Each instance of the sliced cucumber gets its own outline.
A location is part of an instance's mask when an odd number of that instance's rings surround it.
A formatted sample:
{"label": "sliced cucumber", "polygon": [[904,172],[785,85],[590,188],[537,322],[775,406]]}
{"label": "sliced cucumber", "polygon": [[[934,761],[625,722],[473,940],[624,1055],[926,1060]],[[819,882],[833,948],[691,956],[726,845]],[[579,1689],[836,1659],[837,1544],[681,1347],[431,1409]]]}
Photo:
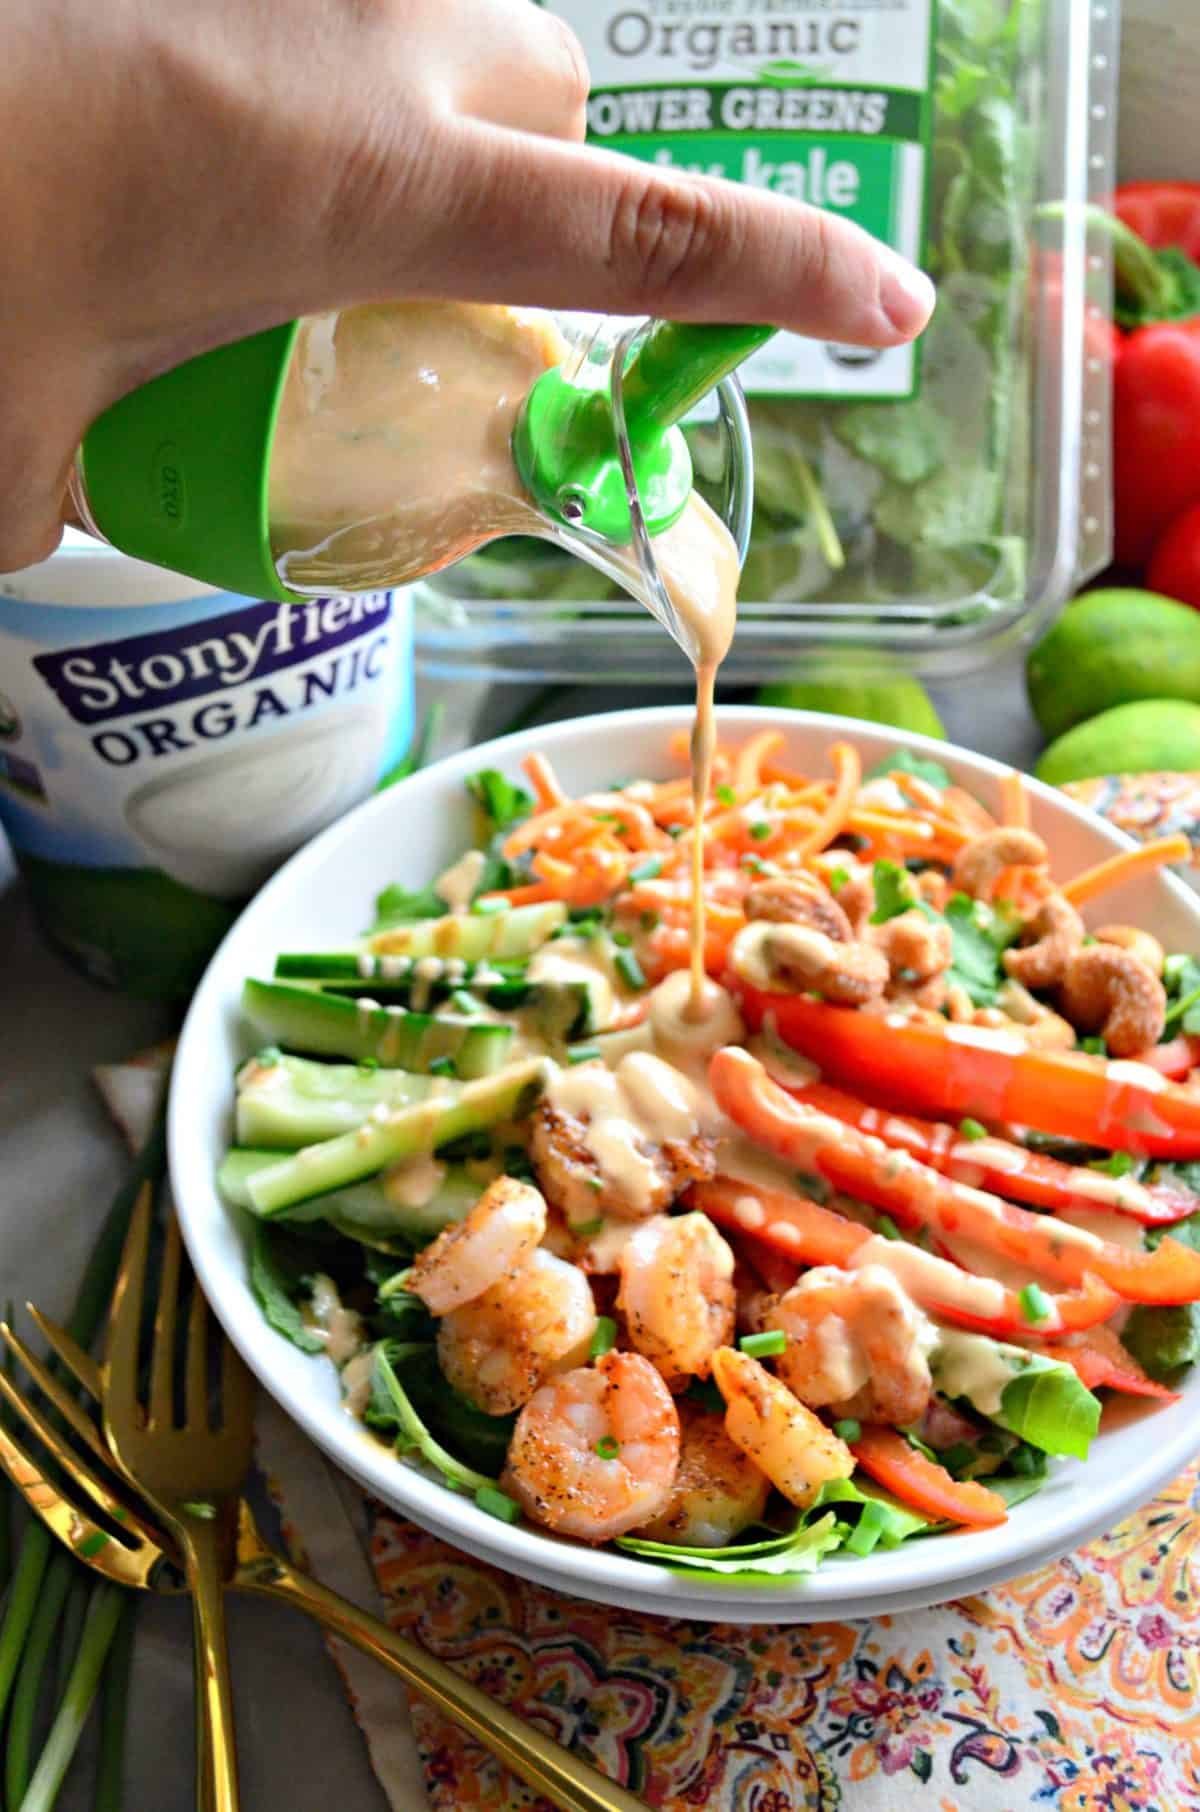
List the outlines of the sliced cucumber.
{"label": "sliced cucumber", "polygon": [[527,985],[525,959],[485,959],[469,961],[454,957],[375,956],[368,952],[340,951],[283,953],[276,959],[275,978],[313,982],[330,991],[373,994],[411,1007],[414,994],[423,1002],[444,998],[458,988],[468,988],[486,997],[488,989]]}
{"label": "sliced cucumber", "polygon": [[410,1013],[401,1008],[325,993],[307,985],[248,979],[243,987],[242,1008],[259,1034],[296,1051],[363,1061],[372,1060],[387,1068],[427,1073],[431,1063],[442,1057],[451,1058],[457,1075],[465,1080],[494,1074],[504,1062],[514,1030],[509,1026],[457,1017]]}
{"label": "sliced cucumber", "polygon": [[463,1136],[488,1129],[499,1122],[519,1119],[535,1105],[554,1070],[545,1059],[528,1059],[465,1085],[453,1101],[434,1094],[424,1102],[400,1108],[384,1119],[368,1119],[355,1130],[305,1148],[244,1179],[251,1210],[263,1216],[277,1215],[298,1203],[369,1177],[400,1160],[431,1152]]}
{"label": "sliced cucumber", "polygon": [[[240,1146],[291,1150],[352,1130],[380,1106],[390,1109],[424,1100],[435,1086],[435,1078],[394,1069],[366,1069],[358,1065],[322,1063],[294,1056],[272,1054],[270,1062],[252,1059],[239,1071],[236,1110],[236,1137]],[[438,1092],[446,1099],[457,1093],[458,1085],[448,1079],[437,1081]]]}
{"label": "sliced cucumber", "polygon": [[[478,1199],[485,1185],[462,1165],[448,1165],[435,1193],[427,1201],[416,1204],[401,1202],[389,1187],[387,1173],[299,1203],[277,1218],[292,1223],[323,1221],[350,1238],[386,1249],[419,1250],[447,1226],[463,1219]],[[226,1201],[255,1213],[249,1189],[249,1179],[281,1161],[276,1150],[235,1147],[228,1151],[218,1171],[218,1186]]]}
{"label": "sliced cucumber", "polygon": [[546,942],[567,920],[567,907],[560,902],[546,902],[490,914],[457,914],[398,925],[370,936],[365,943],[366,952],[378,955],[436,956],[472,960],[526,956]]}

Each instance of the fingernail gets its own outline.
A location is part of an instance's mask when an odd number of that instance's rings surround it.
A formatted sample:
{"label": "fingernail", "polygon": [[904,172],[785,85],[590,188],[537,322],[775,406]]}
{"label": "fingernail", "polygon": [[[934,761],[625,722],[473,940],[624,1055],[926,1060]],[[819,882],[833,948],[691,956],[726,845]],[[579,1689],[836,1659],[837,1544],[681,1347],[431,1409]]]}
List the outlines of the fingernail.
{"label": "fingernail", "polygon": [[899,256],[890,255],[883,264],[880,277],[879,298],[880,307],[895,330],[907,337],[913,336],[925,326],[932,312],[936,299],[935,287],[927,275]]}

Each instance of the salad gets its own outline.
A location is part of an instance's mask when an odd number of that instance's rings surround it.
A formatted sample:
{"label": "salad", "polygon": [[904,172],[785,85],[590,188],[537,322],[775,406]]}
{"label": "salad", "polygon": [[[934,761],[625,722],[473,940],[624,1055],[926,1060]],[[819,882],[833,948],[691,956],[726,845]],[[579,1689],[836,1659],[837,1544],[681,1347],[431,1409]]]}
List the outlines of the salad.
{"label": "salad", "polygon": [[[526,757],[524,786],[491,769],[471,777],[480,840],[429,886],[386,888],[369,931],[341,948],[281,952],[273,976],[246,980],[242,1009],[259,1047],[236,1076],[235,1139],[219,1170],[222,1195],[255,1219],[250,1282],[272,1327],[338,1366],[346,1409],[395,1450],[499,1518],[714,1576],[786,1576],[946,1530],[996,1526],[1066,1458],[1086,1460],[1108,1394],[1166,1401],[1200,1347],[1200,966],[1131,924],[1084,924],[1080,909],[1132,872],[1187,858],[1185,839],[1165,837],[1062,880],[1030,822],[1020,776],[1007,778],[999,821],[935,762],[900,751],[865,776],[852,744],[832,745],[829,777],[791,771],[780,732],[716,751],[713,784],[696,825],[684,738],[670,744],[681,775],[569,798],[543,756]],[[689,982],[690,864],[696,837],[703,838],[704,971],[700,1011]]]}

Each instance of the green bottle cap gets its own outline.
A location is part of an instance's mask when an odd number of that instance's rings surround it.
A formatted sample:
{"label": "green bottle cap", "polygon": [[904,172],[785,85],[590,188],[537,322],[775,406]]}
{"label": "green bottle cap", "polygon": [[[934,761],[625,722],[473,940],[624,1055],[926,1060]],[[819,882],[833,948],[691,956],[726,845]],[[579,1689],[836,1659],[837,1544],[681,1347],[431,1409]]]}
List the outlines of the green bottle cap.
{"label": "green bottle cap", "polygon": [[279,404],[298,325],[295,321],[202,354],[148,382],[107,409],[87,432],[81,451],[83,482],[95,526],[116,548],[143,560],[249,596],[286,601],[299,597],[280,582],[270,545],[268,511],[270,461]]}

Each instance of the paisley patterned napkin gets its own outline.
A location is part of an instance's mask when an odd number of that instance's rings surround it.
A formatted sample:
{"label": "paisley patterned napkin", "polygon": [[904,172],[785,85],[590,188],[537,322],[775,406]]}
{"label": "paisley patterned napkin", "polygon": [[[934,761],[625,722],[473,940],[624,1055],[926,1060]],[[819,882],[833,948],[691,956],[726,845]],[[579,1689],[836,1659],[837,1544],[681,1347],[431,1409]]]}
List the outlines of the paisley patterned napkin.
{"label": "paisley patterned napkin", "polygon": [[[868,1622],[753,1628],[665,1620],[563,1597],[479,1563],[361,1497],[270,1404],[260,1420],[260,1456],[283,1510],[286,1535],[300,1562],[362,1604],[370,1604],[372,1571],[389,1619],[531,1721],[582,1752],[661,1812],[1090,1812],[1188,1812],[1200,1799],[1200,1464],[1108,1535],[1063,1561],[972,1599]],[[383,1788],[395,1812],[418,1812],[422,1780],[434,1812],[526,1812],[544,1809],[476,1744],[414,1700],[411,1711],[392,1676],[332,1643]],[[140,1082],[161,1051],[96,1077],[134,1144],[153,1095]]]}

